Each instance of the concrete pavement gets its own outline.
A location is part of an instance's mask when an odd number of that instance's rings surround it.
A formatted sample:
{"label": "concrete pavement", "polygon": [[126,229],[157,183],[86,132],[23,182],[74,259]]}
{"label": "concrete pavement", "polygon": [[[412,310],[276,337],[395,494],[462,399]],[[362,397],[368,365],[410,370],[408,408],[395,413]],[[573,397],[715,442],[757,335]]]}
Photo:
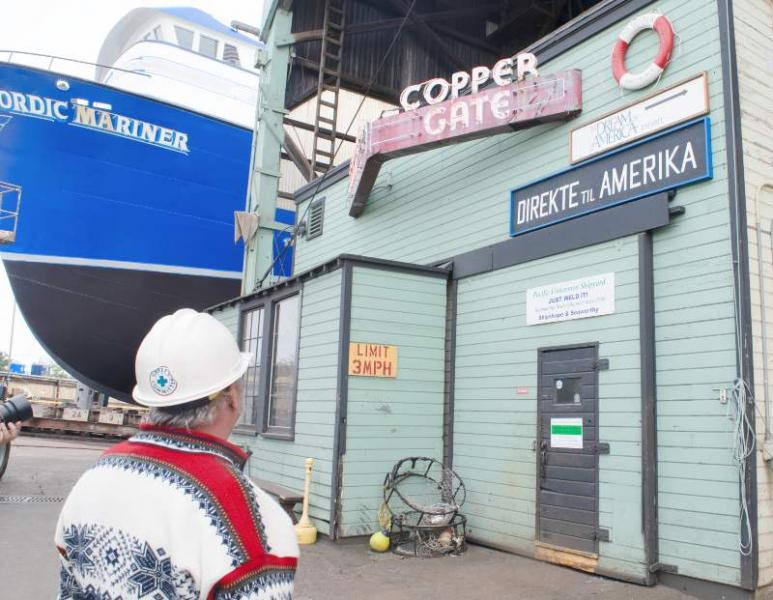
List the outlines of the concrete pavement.
{"label": "concrete pavement", "polygon": [[5,600],[41,600],[56,597],[59,564],[53,541],[53,534],[62,501],[79,476],[94,462],[109,444],[76,440],[70,441],[22,436],[13,444],[7,470],[0,483],[0,581],[4,582],[1,597]]}
{"label": "concrete pavement", "polygon": [[375,554],[368,551],[364,543],[335,544],[323,539],[315,545],[303,548],[297,583],[295,600],[611,600],[683,600],[690,597],[665,587],[647,588],[596,577],[568,569],[472,545],[462,556],[430,559],[402,558],[391,553]]}
{"label": "concrete pavement", "polygon": [[[645,588],[613,581],[479,547],[472,547],[463,556],[437,559],[416,559],[400,558],[390,553],[379,555],[369,552],[364,543],[333,544],[322,539],[317,545],[303,548],[296,586],[296,600],[497,600],[501,599],[524,600],[682,600],[688,597],[667,588]],[[2,600],[36,600],[56,597],[58,562],[53,544],[53,533],[62,500],[81,473],[91,465],[109,444],[99,442],[22,436],[14,445],[8,469],[0,484],[0,575]]]}

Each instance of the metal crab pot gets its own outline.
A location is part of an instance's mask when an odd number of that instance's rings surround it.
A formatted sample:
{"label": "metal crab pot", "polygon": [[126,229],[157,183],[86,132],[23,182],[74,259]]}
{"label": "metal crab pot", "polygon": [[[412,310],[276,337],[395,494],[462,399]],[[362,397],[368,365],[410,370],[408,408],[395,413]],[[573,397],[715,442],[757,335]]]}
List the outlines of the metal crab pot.
{"label": "metal crab pot", "polygon": [[456,513],[445,515],[430,515],[417,511],[411,511],[395,516],[392,521],[390,532],[391,546],[393,553],[405,556],[411,556],[428,558],[449,555],[458,555],[466,550],[466,518],[462,514]]}

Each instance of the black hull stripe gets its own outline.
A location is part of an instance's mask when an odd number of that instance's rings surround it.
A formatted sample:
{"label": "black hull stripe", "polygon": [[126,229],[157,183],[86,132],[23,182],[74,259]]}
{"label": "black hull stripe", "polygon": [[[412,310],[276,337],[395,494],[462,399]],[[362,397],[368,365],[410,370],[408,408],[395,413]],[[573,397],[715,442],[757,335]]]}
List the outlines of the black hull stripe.
{"label": "black hull stripe", "polygon": [[134,382],[134,356],[141,340],[157,319],[182,307],[188,307],[200,310],[239,294],[240,281],[234,279],[145,271],[5,260],[4,264],[19,308],[36,339],[49,354],[75,377],[86,384],[121,400],[129,401]]}

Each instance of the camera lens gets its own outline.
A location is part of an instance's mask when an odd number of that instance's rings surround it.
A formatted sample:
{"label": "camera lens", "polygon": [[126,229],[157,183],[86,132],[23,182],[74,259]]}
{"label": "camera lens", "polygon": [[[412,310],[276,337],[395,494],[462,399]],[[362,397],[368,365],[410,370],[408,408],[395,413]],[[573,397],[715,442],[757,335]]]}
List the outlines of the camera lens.
{"label": "camera lens", "polygon": [[13,397],[4,403],[0,403],[0,422],[7,423],[30,420],[33,416],[33,412],[31,404],[27,401],[24,395],[18,395]]}

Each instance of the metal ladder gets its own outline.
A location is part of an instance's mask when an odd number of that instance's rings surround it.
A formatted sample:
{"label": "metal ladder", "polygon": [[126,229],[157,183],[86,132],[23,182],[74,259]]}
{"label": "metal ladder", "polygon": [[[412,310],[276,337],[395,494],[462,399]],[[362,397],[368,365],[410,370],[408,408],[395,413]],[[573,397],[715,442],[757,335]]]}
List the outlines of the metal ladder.
{"label": "metal ladder", "polygon": [[317,106],[314,127],[313,143],[311,164],[315,172],[327,172],[333,165],[336,141],[336,131],[341,78],[342,54],[344,39],[345,15],[347,0],[326,0],[321,49],[317,97]]}

